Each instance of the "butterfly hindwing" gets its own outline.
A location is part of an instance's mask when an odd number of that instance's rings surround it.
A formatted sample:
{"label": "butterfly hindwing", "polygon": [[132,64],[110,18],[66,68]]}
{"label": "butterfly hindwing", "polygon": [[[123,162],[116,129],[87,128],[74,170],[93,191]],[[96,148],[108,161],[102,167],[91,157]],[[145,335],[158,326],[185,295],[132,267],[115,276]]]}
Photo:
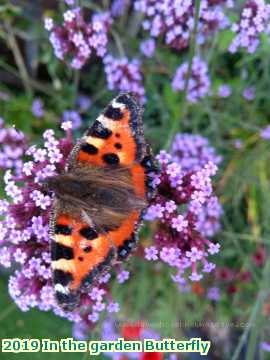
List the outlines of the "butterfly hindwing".
{"label": "butterfly hindwing", "polygon": [[51,247],[53,278],[56,297],[61,306],[67,309],[71,309],[75,306],[79,299],[79,289],[89,289],[89,287],[111,264],[114,257],[115,251],[107,237],[102,234],[100,234],[86,223],[69,215],[61,214],[55,215],[55,220],[52,226],[53,233]]}

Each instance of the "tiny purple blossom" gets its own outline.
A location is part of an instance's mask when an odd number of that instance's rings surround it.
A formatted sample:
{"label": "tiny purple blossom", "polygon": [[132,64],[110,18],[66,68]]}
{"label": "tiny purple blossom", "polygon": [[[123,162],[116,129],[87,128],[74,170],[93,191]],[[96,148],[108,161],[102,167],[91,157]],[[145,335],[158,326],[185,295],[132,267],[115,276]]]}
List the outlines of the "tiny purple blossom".
{"label": "tiny purple blossom", "polygon": [[158,251],[155,246],[152,246],[148,248],[145,248],[145,259],[150,261],[153,260],[157,260],[158,258],[157,253],[158,255]]}
{"label": "tiny purple blossom", "polygon": [[207,298],[214,301],[218,301],[220,298],[220,289],[216,287],[211,287],[210,289],[209,287],[207,294]]}
{"label": "tiny purple blossom", "polygon": [[117,274],[117,279],[119,284],[121,284],[125,282],[129,277],[129,271],[123,270]]}

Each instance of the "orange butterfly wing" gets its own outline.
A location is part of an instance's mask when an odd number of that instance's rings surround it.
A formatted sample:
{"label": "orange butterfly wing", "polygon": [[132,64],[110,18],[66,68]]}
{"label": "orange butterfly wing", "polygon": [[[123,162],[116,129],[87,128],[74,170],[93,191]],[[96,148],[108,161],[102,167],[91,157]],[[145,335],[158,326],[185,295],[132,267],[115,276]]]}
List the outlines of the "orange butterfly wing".
{"label": "orange butterfly wing", "polygon": [[[78,288],[88,288],[111,263],[116,251],[119,260],[125,259],[135,247],[137,239],[137,231],[140,225],[142,213],[138,211],[132,211],[118,228],[104,233],[91,228],[80,220],[68,215],[62,214],[60,209],[55,216],[54,223],[52,227],[53,238],[52,249],[52,256],[53,278],[58,302],[68,309],[73,308],[78,301]],[[144,200],[151,195],[149,172],[156,170],[152,155],[144,139],[142,120],[142,111],[134,96],[128,93],[120,95],[110,103],[101,115],[96,120],[73,150],[68,163],[67,171],[71,170],[74,163],[80,163],[85,166],[100,167],[125,167],[130,169],[131,176],[135,193]]]}

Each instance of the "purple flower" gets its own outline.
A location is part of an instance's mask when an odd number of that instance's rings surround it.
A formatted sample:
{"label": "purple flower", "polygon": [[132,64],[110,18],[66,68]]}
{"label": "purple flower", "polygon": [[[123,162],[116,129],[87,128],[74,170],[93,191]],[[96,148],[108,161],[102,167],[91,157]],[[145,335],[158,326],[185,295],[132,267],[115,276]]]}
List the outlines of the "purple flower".
{"label": "purple flower", "polygon": [[255,96],[255,88],[251,86],[252,87],[248,87],[244,89],[242,94],[245,99],[249,101],[250,101],[254,100]]}
{"label": "purple flower", "polygon": [[111,55],[107,55],[104,59],[106,77],[109,90],[113,90],[128,91],[132,92],[136,95],[143,104],[146,100],[145,95],[145,91],[142,82],[143,80],[140,68],[140,64],[139,60],[135,59],[130,61],[125,57],[117,59],[112,57]]}
{"label": "purple flower", "polygon": [[[168,0],[161,2],[157,0],[136,0],[134,3],[135,10],[139,11],[145,14],[146,18],[143,24],[144,29],[149,32],[152,38],[162,37],[167,45],[180,50],[187,48],[190,40],[190,34],[192,33],[194,26],[194,19],[195,11],[194,2],[190,1]],[[226,1],[222,0],[217,2],[206,0],[201,5],[199,17],[197,41],[201,44],[205,42],[206,38],[218,30],[230,25],[228,19],[225,15],[222,6],[232,7],[232,1]]]}
{"label": "purple flower", "polygon": [[[208,74],[208,68],[207,64],[198,57],[194,57],[192,63],[192,67],[190,77],[188,81],[187,92],[186,96],[188,101],[192,103],[196,103],[199,100],[207,95],[210,89],[210,80]],[[188,63],[186,62],[179,67],[177,69],[172,82],[172,87],[174,91],[182,91],[185,89],[186,79],[188,72]]]}
{"label": "purple flower", "polygon": [[37,98],[36,100],[35,98],[32,104],[32,112],[35,117],[40,118],[44,116],[44,110],[43,105],[44,107],[43,101],[41,99]]}
{"label": "purple flower", "polygon": [[13,127],[9,128],[4,126],[4,120],[0,118],[0,169],[5,170],[10,169],[14,169],[16,173],[20,172],[23,164],[22,159],[26,146],[26,138],[22,132],[18,130]]}
{"label": "purple flower", "polygon": [[73,110],[65,111],[64,111],[62,119],[62,128],[65,130],[67,130],[68,126],[70,129],[70,122],[72,125],[72,127],[73,129],[77,129],[81,126],[82,122],[81,117],[78,112],[77,112]]}
{"label": "purple flower", "polygon": [[159,180],[156,185],[157,193],[155,197],[151,202],[145,217],[149,221],[158,220],[153,246],[145,249],[145,258],[150,261],[159,259],[163,262],[176,269],[177,273],[172,279],[181,285],[186,284],[187,270],[191,268],[191,273],[188,277],[193,281],[198,281],[203,277],[203,273],[211,272],[215,268],[214,264],[208,261],[208,256],[219,252],[220,245],[211,242],[208,238],[214,235],[220,228],[220,218],[222,214],[222,208],[217,198],[213,193],[211,177],[215,175],[221,159],[215,152],[206,139],[198,135],[177,134],[173,143],[171,154],[162,151],[157,157],[160,161],[161,172],[159,176]]}
{"label": "purple flower", "polygon": [[151,260],[157,260],[158,258],[157,253],[158,255],[158,251],[155,246],[150,246],[149,248],[145,248],[145,259],[150,261]]}
{"label": "purple flower", "polygon": [[224,85],[220,85],[218,89],[218,95],[219,97],[226,98],[230,96],[231,94],[231,88],[229,85],[225,84],[222,84]]}
{"label": "purple flower", "polygon": [[72,67],[79,70],[90,58],[94,51],[98,57],[104,57],[107,50],[107,44],[108,40],[107,35],[108,30],[111,24],[111,19],[108,13],[94,14],[92,17],[91,22],[84,20],[81,8],[74,8],[66,11],[63,15],[64,20],[62,25],[55,25],[52,19],[48,18],[45,19],[45,29],[50,32],[49,38],[54,50],[55,56],[61,60],[66,60],[70,65]]}
{"label": "purple flower", "polygon": [[220,289],[216,287],[211,287],[210,289],[209,287],[207,294],[207,298],[214,301],[218,301],[220,298]]}
{"label": "purple flower", "polygon": [[245,2],[242,10],[241,15],[239,22],[232,25],[232,29],[236,34],[229,48],[230,53],[234,53],[240,48],[246,49],[250,53],[254,53],[258,46],[260,42],[260,36],[263,32],[269,35],[270,29],[269,25],[270,15],[270,5],[265,3],[264,0],[250,0]]}
{"label": "purple flower", "polygon": [[69,6],[73,6],[75,4],[75,0],[65,0],[65,3]]}
{"label": "purple flower", "polygon": [[124,13],[129,4],[130,0],[113,0],[112,6],[111,8],[111,12],[112,16],[117,17],[122,16]]}
{"label": "purple flower", "polygon": [[266,342],[264,341],[262,342],[261,342],[260,346],[262,350],[267,351],[265,352],[270,352],[270,342]]}
{"label": "purple flower", "polygon": [[119,312],[120,308],[118,303],[116,302],[112,302],[108,304],[107,307],[107,311],[110,313],[114,313]]}
{"label": "purple flower", "polygon": [[85,95],[81,95],[83,94],[79,95],[77,99],[77,103],[79,110],[79,111],[84,112],[85,112],[89,109],[91,105],[91,101],[89,97]]}
{"label": "purple flower", "polygon": [[270,125],[267,126],[260,131],[260,135],[262,139],[267,140],[269,140],[270,138]]}
{"label": "purple flower", "polygon": [[129,277],[129,271],[123,270],[122,271],[118,273],[117,278],[119,284],[121,284],[125,282]]}
{"label": "purple flower", "polygon": [[195,135],[182,133],[176,135],[174,140],[172,144],[171,153],[171,157],[173,161],[180,164],[182,169],[185,173],[192,171],[198,171],[206,165],[210,163],[217,165],[221,162],[222,158],[216,154],[216,152],[214,148],[210,146],[208,139],[199,135]]}
{"label": "purple flower", "polygon": [[149,58],[150,58],[154,55],[155,49],[155,41],[152,39],[147,39],[149,40],[144,40],[140,45],[140,49],[143,55]]}

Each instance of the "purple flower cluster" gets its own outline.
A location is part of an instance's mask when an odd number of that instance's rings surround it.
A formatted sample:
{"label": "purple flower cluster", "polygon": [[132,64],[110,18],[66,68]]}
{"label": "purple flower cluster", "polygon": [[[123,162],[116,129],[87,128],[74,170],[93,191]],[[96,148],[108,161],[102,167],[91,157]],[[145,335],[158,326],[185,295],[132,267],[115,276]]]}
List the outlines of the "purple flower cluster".
{"label": "purple flower cluster", "polygon": [[[150,35],[155,38],[160,36],[164,37],[166,44],[179,50],[189,47],[190,35],[193,31],[195,10],[194,1],[188,0],[181,1],[177,0],[165,0],[161,2],[157,0],[136,0],[134,5],[136,10],[146,14],[146,19],[143,23],[144,29],[150,32]],[[198,26],[198,32],[197,41],[201,44],[205,42],[206,37],[211,35],[214,32],[224,28],[230,24],[224,12],[224,7],[231,7],[233,3],[230,1],[221,0],[217,1],[205,0],[201,2]]]}
{"label": "purple flower cluster", "polygon": [[[209,163],[213,163],[217,166],[221,163],[222,159],[221,155],[217,155],[215,150],[209,143],[208,139],[200,135],[195,135],[183,133],[180,133],[176,135],[171,148],[171,154],[172,160],[181,165],[182,170],[185,174],[189,172],[198,171]],[[211,196],[206,205],[201,208],[204,210],[197,214],[197,227],[204,236],[213,236],[220,228],[220,224],[219,220],[223,212],[220,204],[216,196]]]}
{"label": "purple flower cluster", "polygon": [[231,53],[235,53],[239,48],[244,48],[250,53],[254,53],[258,46],[260,42],[260,35],[264,32],[268,34],[270,33],[270,5],[266,4],[264,0],[250,0],[246,1],[242,10],[239,23],[232,24],[232,30],[237,34],[230,45],[229,50]]}
{"label": "purple flower cluster", "polygon": [[145,90],[142,84],[143,79],[142,74],[140,68],[140,64],[139,60],[135,59],[130,61],[125,57],[119,59],[115,58],[108,54],[104,59],[106,78],[107,78],[108,88],[111,90],[130,91],[137,95],[139,100],[143,103],[146,101],[145,94]]}
{"label": "purple flower cluster", "polygon": [[26,139],[24,135],[21,131],[17,130],[13,127],[9,128],[4,126],[4,120],[0,118],[0,169],[4,170],[7,169],[15,169],[16,173],[18,173],[22,166],[22,157],[25,149],[26,143]]}
{"label": "purple flower cluster", "polygon": [[[211,178],[217,172],[217,165],[221,159],[217,156],[204,138],[185,134],[179,134],[173,145],[172,155],[162,150],[157,158],[161,165],[161,174],[153,176],[153,185],[157,187],[157,194],[144,217],[149,221],[158,220],[157,230],[154,239],[154,245],[145,249],[145,259],[154,261],[159,259],[163,262],[176,269],[176,274],[172,276],[173,280],[182,286],[186,285],[185,273],[189,272],[189,280],[198,281],[203,277],[203,273],[211,272],[215,268],[214,264],[208,261],[208,256],[218,252],[221,245],[211,242],[208,238],[216,233],[220,226],[219,221],[222,211],[221,205],[213,193]],[[186,144],[182,144],[182,139]]]}
{"label": "purple flower cluster", "polygon": [[[189,79],[188,78],[187,94],[186,96],[188,101],[192,103],[196,103],[200,99],[204,97],[208,92],[210,88],[210,80],[208,74],[208,65],[198,57],[194,57],[192,62],[191,73]],[[172,82],[172,87],[174,91],[182,91],[185,89],[187,74],[188,76],[188,68],[189,66],[187,61],[177,68],[177,69]]]}
{"label": "purple flower cluster", "polygon": [[88,60],[94,51],[98,57],[103,57],[107,50],[107,45],[108,39],[107,34],[111,21],[108,13],[94,14],[90,23],[85,21],[83,17],[81,8],[74,8],[66,11],[63,15],[64,20],[62,25],[56,25],[52,18],[45,18],[45,29],[49,31],[50,35],[49,39],[54,49],[55,56],[62,60],[68,60],[72,68],[80,69]]}
{"label": "purple flower cluster", "polygon": [[217,165],[222,161],[222,157],[216,154],[215,150],[209,143],[208,139],[200,135],[196,135],[185,133],[178,133],[175,137],[171,149],[171,156],[173,161],[177,162],[181,165],[182,169],[185,173],[192,171],[198,171],[208,163],[211,162]]}
{"label": "purple flower cluster", "polygon": [[[55,314],[65,317],[74,322],[87,322],[89,326],[98,320],[100,312],[106,310],[112,312],[117,310],[117,304],[112,302],[107,283],[110,278],[109,274],[104,275],[99,281],[98,287],[94,287],[88,294],[82,294],[80,308],[68,313],[61,310],[56,303],[52,284],[49,227],[49,220],[52,202],[51,196],[43,192],[41,181],[46,178],[63,171],[68,156],[73,146],[71,124],[67,121],[62,124],[67,136],[59,140],[55,138],[53,130],[49,129],[44,132],[44,148],[38,148],[34,145],[27,149],[24,154],[28,159],[23,165],[20,172],[14,176],[9,169],[4,177],[7,200],[0,200],[0,264],[8,269],[17,262],[15,273],[9,277],[9,293],[17,305],[23,312],[35,307],[44,311],[52,310]],[[122,274],[123,282],[129,274]]]}

